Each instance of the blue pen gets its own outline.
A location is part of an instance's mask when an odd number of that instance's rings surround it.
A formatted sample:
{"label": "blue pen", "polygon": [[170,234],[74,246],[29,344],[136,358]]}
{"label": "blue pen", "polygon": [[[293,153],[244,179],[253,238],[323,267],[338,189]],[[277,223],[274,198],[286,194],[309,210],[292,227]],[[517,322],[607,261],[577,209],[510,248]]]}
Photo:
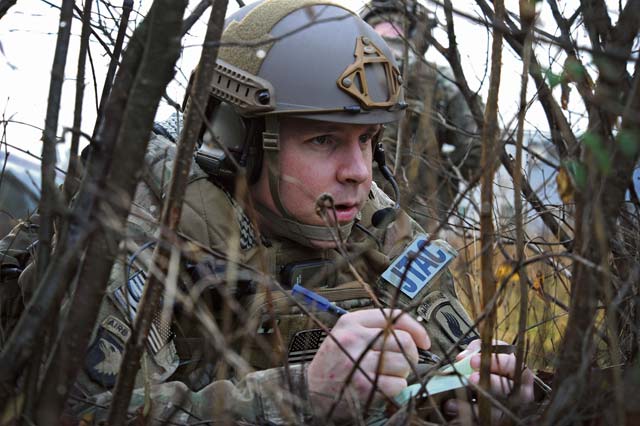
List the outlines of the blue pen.
{"label": "blue pen", "polygon": [[[324,312],[329,312],[339,316],[340,316],[349,312],[339,307],[324,297],[298,284],[295,284],[292,289],[292,296],[299,298],[304,303],[310,307],[317,309]],[[420,362],[424,362],[441,363],[441,358],[429,351],[417,347],[419,355]]]}
{"label": "blue pen", "polygon": [[292,296],[297,297],[305,304],[320,311],[329,312],[339,316],[346,314],[347,311],[337,306],[322,296],[298,284],[295,284],[292,289]]}

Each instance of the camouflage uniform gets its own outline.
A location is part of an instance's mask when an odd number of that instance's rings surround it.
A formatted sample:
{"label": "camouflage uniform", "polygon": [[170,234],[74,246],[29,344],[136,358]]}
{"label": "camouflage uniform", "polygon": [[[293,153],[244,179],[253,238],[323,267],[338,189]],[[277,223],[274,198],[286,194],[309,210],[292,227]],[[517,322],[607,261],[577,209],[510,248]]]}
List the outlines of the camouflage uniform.
{"label": "camouflage uniform", "polygon": [[[139,372],[130,410],[140,409],[145,401],[144,383],[151,383],[147,396],[152,401],[154,421],[168,420],[181,424],[200,419],[244,420],[251,423],[288,424],[309,422],[313,412],[308,399],[305,374],[306,366],[325,337],[319,328],[290,301],[290,291],[273,290],[269,302],[265,288],[250,270],[265,270],[269,276],[285,281],[286,266],[321,259],[333,261],[336,266],[335,275],[325,280],[304,280],[305,284],[347,310],[373,307],[369,295],[337,250],[313,249],[276,236],[263,237],[262,243],[243,209],[224,188],[213,181],[194,163],[179,231],[185,242],[192,242],[183,258],[185,277],[181,291],[193,290],[212,277],[221,278],[227,289],[234,288],[234,298],[244,310],[233,315],[231,330],[256,330],[248,335],[227,339],[228,348],[242,355],[255,372],[239,377],[237,369],[220,369],[221,350],[206,341],[210,337],[186,311],[183,303],[177,303],[173,323],[167,327],[157,318],[152,329],[143,369]],[[90,421],[102,419],[105,413],[94,407],[108,404],[115,381],[125,342],[131,333],[131,325],[144,281],[162,198],[167,189],[175,146],[166,138],[155,134],[150,142],[144,182],[139,185],[129,221],[128,250],[128,261],[116,263],[84,367],[73,391],[81,402],[69,408],[70,416]],[[347,254],[359,254],[351,260],[355,271],[385,301],[390,302],[390,290],[378,281],[380,275],[422,229],[403,212],[389,229],[371,231],[381,244],[380,249],[369,236],[355,228],[348,239]],[[446,271],[429,283],[423,303],[408,310],[415,316],[420,315],[431,338],[433,351],[441,355],[460,339],[466,341],[475,336],[472,330],[464,339],[471,323],[456,298],[451,274]],[[225,310],[214,285],[203,288],[200,299],[222,330],[225,326]],[[360,223],[369,229],[372,213],[393,203],[374,185],[369,202],[363,211]],[[23,267],[29,253],[12,250],[2,263]],[[234,283],[229,281],[230,264],[222,257],[237,259],[239,266]],[[316,311],[316,316],[329,328],[335,323],[336,317]],[[269,304],[273,307],[278,329],[277,334],[270,323]],[[27,268],[20,278],[25,289],[31,268]],[[18,227],[8,238],[19,237],[26,229]],[[192,273],[204,265],[210,276]],[[290,361],[286,370],[281,367],[285,361],[279,354],[285,353]],[[214,380],[227,373],[229,380]],[[188,277],[200,277],[196,284]],[[279,334],[282,344],[276,342]],[[232,241],[240,242],[235,248]]]}
{"label": "camouflage uniform", "polygon": [[[305,424],[315,419],[306,379],[306,366],[326,337],[322,329],[333,326],[337,319],[326,312],[314,312],[322,327],[290,300],[291,284],[299,283],[318,292],[347,311],[374,307],[366,283],[383,304],[402,307],[421,320],[431,338],[433,350],[441,355],[473,336],[470,322],[456,298],[452,278],[443,261],[454,252],[444,241],[437,244],[441,264],[431,271],[431,261],[416,254],[413,264],[423,267],[422,272],[406,278],[397,262],[408,259],[402,252],[423,230],[402,211],[391,225],[380,230],[372,225],[373,213],[394,204],[374,185],[356,224],[341,225],[346,243],[339,249],[313,249],[309,241],[333,241],[332,228],[298,222],[279,204],[279,114],[353,125],[375,125],[399,119],[403,98],[398,69],[385,42],[368,26],[348,10],[323,0],[272,0],[247,6],[228,18],[212,84],[211,133],[203,136],[204,145],[225,143],[238,162],[261,148],[264,158],[255,164],[265,166],[272,198],[281,215],[272,212],[271,224],[292,224],[288,229],[261,235],[250,217],[253,210],[245,207],[246,192],[221,183],[238,171],[227,164],[224,150],[210,150],[209,161],[192,165],[179,227],[179,270],[176,279],[165,279],[164,306],[153,321],[131,408],[145,414],[150,403],[152,421],[182,424],[209,420],[266,424]],[[75,385],[68,412],[73,417],[96,422],[105,416],[100,407],[107,406],[141,295],[158,230],[157,222],[172,170],[175,146],[163,136],[154,136],[150,142],[140,183],[135,196],[122,255],[114,265],[82,371]],[[9,260],[25,271],[19,277],[22,289],[29,288],[32,265],[26,252],[13,254]],[[416,287],[407,293],[379,279],[391,269]],[[265,40],[269,43],[238,43],[244,40]],[[229,132],[215,133],[219,125]],[[416,286],[415,277],[421,276],[421,286]],[[259,135],[248,140],[252,129]],[[203,172],[203,164],[215,165]]]}
{"label": "camouflage uniform", "polygon": [[[400,183],[402,198],[402,205],[407,207],[412,217],[426,229],[432,230],[437,219],[442,221],[457,196],[460,178],[469,179],[476,174],[480,165],[480,140],[478,130],[470,110],[457,85],[450,69],[439,67],[434,64],[419,61],[410,65],[408,84],[405,94],[409,105],[406,117],[401,121],[403,128],[402,142],[401,168],[395,168],[395,175]],[[395,122],[387,125],[383,137],[389,164],[395,164],[398,128]],[[383,186],[386,192],[391,194],[391,190],[380,175],[375,175],[376,181]],[[442,148],[446,143],[451,151],[445,153]]]}

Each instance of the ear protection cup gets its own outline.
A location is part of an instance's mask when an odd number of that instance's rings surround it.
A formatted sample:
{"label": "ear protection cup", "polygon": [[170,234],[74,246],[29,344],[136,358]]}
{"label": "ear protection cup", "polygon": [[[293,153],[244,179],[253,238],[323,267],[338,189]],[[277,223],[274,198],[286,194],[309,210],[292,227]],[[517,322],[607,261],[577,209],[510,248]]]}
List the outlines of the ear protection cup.
{"label": "ear protection cup", "polygon": [[[215,108],[221,103],[218,99],[210,96],[207,103],[205,110],[205,115],[207,122],[203,124],[200,130],[198,141],[199,144],[202,144],[203,137],[208,127],[207,125],[211,123]],[[185,116],[187,112],[187,108],[183,109]],[[188,108],[190,105],[190,101],[186,101]]]}
{"label": "ear protection cup", "polygon": [[[206,107],[207,123],[203,125],[200,134],[199,143],[196,153],[196,161],[202,169],[214,178],[229,179],[237,174],[236,164],[245,169],[249,184],[254,184],[259,179],[263,160],[262,137],[265,128],[264,119],[260,117],[254,118],[241,117],[229,103],[217,101],[213,96]],[[221,149],[220,145],[224,145],[225,149]],[[228,153],[234,158],[229,159]]]}

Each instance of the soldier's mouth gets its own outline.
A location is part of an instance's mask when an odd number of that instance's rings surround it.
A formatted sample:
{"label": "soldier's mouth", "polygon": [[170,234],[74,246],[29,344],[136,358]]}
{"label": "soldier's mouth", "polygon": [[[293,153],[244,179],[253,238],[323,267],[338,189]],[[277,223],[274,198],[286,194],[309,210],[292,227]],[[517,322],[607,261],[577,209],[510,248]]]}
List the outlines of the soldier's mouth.
{"label": "soldier's mouth", "polygon": [[339,223],[346,223],[354,220],[359,210],[357,204],[336,204],[335,206],[336,218]]}

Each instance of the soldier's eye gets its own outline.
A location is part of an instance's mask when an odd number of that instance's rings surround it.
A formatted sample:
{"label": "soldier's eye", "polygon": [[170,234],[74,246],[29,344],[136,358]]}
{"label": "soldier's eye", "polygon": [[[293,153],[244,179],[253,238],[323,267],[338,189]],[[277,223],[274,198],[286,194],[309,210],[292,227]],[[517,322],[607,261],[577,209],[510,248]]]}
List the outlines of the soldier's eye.
{"label": "soldier's eye", "polygon": [[330,136],[326,135],[319,135],[310,140],[312,144],[321,146],[328,145],[331,141],[331,140]]}
{"label": "soldier's eye", "polygon": [[370,134],[362,134],[364,135],[360,135],[359,139],[360,143],[367,143],[372,139],[372,135]]}

